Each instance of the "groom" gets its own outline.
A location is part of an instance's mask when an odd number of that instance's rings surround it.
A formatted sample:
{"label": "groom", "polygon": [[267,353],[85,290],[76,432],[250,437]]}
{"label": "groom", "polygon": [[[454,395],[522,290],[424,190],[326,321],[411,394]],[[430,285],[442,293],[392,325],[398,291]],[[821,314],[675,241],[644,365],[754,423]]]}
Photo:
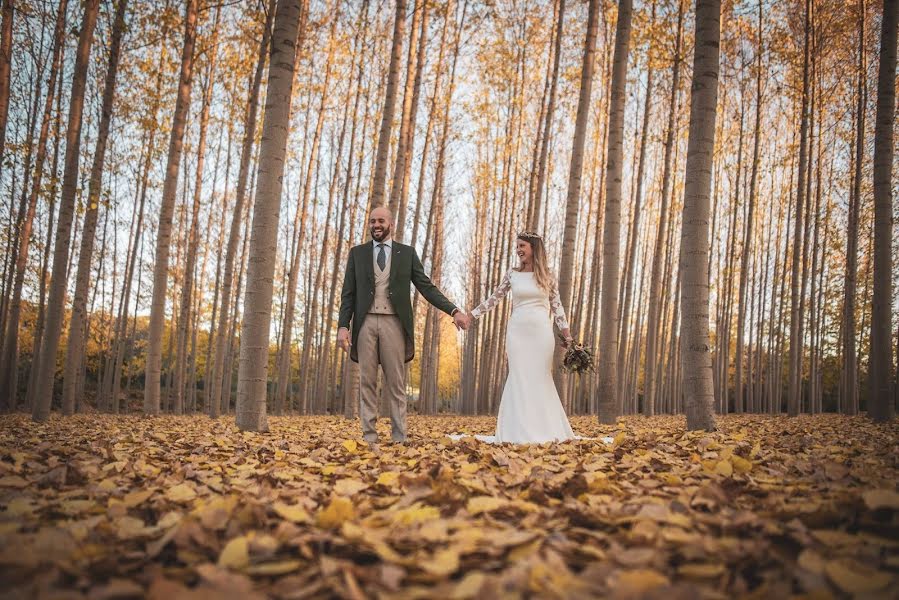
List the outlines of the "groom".
{"label": "groom", "polygon": [[[372,241],[350,248],[342,290],[338,322],[338,345],[345,351],[349,351],[351,360],[360,364],[360,415],[364,439],[377,451],[377,370],[380,363],[384,374],[383,391],[389,402],[392,425],[392,441],[404,442],[406,438],[405,362],[412,361],[414,354],[414,330],[410,283],[434,306],[452,316],[457,328],[467,329],[471,319],[445,297],[429,279],[414,248],[391,240],[394,218],[386,207],[377,207],[370,213],[369,224]],[[352,319],[352,337],[348,330]]]}

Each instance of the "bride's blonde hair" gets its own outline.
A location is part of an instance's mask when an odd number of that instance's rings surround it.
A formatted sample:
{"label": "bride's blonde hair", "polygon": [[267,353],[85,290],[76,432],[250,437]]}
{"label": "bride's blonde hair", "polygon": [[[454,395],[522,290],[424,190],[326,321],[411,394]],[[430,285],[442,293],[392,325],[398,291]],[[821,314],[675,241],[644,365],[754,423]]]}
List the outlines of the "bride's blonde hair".
{"label": "bride's blonde hair", "polygon": [[524,241],[530,244],[532,251],[532,259],[534,272],[536,281],[541,288],[549,294],[552,293],[555,283],[548,266],[548,261],[542,236],[535,232],[525,231],[517,234],[517,239]]}

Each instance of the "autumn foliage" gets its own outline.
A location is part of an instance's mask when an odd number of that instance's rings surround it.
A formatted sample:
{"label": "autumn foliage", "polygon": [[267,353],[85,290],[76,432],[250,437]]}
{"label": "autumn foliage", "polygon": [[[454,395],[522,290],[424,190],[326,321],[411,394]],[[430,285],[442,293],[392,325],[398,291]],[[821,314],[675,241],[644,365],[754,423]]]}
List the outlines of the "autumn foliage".
{"label": "autumn foliage", "polygon": [[596,439],[538,446],[493,446],[468,438],[453,442],[446,433],[491,433],[495,422],[489,417],[417,417],[410,419],[408,445],[384,446],[377,457],[358,438],[358,423],[337,417],[273,417],[270,434],[239,433],[232,418],[180,417],[126,417],[93,414],[33,423],[24,415],[4,415],[0,425],[0,582],[12,597],[45,597],[64,590],[68,597],[326,598],[615,597],[693,598],[741,596],[780,598],[802,593],[825,597],[896,597],[899,562],[899,465],[896,452],[899,429],[857,417],[719,417],[717,433],[685,432],[683,417],[623,418],[616,427],[602,427],[591,417],[574,417],[571,424],[583,437],[613,436],[612,445]]}

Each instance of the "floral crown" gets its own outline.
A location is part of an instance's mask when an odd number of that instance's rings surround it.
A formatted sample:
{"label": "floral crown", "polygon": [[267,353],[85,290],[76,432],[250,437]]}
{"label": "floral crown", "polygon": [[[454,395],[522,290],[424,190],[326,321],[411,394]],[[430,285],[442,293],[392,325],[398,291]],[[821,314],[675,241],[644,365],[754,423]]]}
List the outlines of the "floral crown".
{"label": "floral crown", "polygon": [[542,240],[543,239],[542,235],[536,232],[528,231],[525,231],[518,233],[517,238],[527,238],[538,239]]}

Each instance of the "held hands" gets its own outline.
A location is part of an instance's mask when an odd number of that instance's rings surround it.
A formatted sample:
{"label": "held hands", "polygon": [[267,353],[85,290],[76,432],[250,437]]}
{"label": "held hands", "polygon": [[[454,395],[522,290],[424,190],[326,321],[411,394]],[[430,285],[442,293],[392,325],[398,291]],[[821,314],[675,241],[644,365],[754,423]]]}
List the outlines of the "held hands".
{"label": "held hands", "polygon": [[345,352],[349,352],[351,344],[350,339],[349,332],[347,328],[342,327],[338,329],[337,339],[337,343],[338,347],[344,350]]}
{"label": "held hands", "polygon": [[464,313],[461,309],[458,309],[453,316],[453,320],[455,325],[457,329],[466,330],[471,326],[472,318],[469,314]]}

